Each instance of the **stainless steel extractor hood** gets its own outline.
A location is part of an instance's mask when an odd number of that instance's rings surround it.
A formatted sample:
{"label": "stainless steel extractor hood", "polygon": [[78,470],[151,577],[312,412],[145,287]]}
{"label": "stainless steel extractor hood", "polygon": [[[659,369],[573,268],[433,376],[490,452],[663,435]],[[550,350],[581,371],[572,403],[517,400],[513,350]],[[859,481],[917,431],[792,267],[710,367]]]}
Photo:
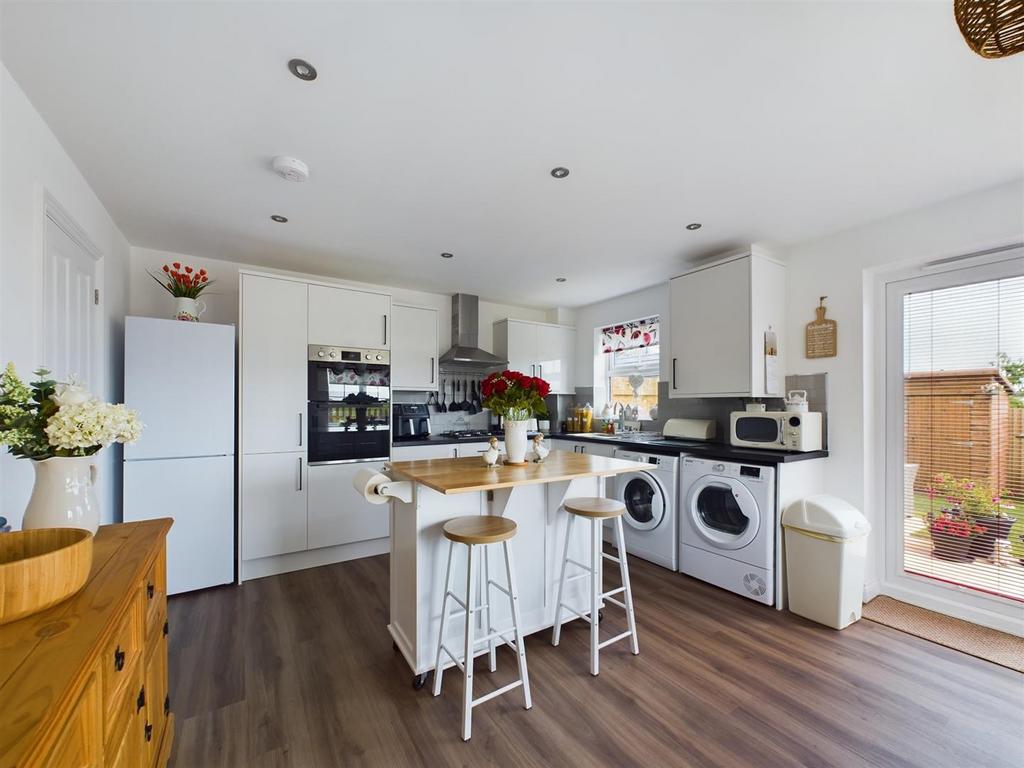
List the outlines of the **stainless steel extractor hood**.
{"label": "stainless steel extractor hood", "polygon": [[447,370],[465,370],[480,371],[507,365],[508,361],[479,347],[479,298],[474,295],[458,293],[452,297],[452,321],[451,325],[452,347],[439,358],[440,368]]}

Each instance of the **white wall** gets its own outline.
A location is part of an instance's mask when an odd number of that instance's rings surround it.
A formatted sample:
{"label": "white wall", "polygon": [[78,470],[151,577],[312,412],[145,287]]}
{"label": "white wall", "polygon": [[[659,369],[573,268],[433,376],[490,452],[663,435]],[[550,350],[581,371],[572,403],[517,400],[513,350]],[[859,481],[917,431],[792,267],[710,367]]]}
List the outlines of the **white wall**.
{"label": "white wall", "polygon": [[[962,255],[1024,237],[1024,184],[1018,181],[851,229],[788,249],[789,299],[788,337],[795,353],[788,360],[789,373],[829,372],[830,457],[826,469],[827,492],[843,497],[865,512],[875,531],[869,559],[867,580],[869,589],[883,577],[883,504],[880,460],[885,437],[875,428],[882,405],[874,395],[876,378],[884,375],[876,361],[877,334],[884,322],[883,308],[875,294],[882,273],[941,258]],[[835,358],[808,360],[801,354],[805,324],[814,319],[814,308],[820,296],[827,296],[828,316],[838,322],[838,354]]]}
{"label": "white wall", "polygon": [[[239,269],[248,269],[294,275],[294,273],[214,259],[191,256],[132,246],[129,268],[129,315],[168,317],[173,313],[173,300],[148,274],[162,274],[162,266],[176,261],[199,268],[206,268],[215,282],[204,299],[209,307],[202,321],[221,323],[237,323],[238,309]],[[451,297],[446,295],[305,275],[309,278],[392,293],[394,302],[433,307],[439,309],[439,338],[441,353],[449,348],[451,335]],[[500,304],[481,300],[479,306],[480,347],[493,352],[493,322],[507,317],[544,322],[548,314],[543,310]]]}
{"label": "white wall", "polygon": [[[103,326],[101,349],[104,381],[89,383],[97,394],[115,401],[121,397],[123,380],[122,350],[123,318],[127,304],[127,278],[128,244],[96,195],[6,68],[0,67],[0,258],[0,364],[12,360],[25,378],[42,362],[41,323],[47,310],[42,291],[43,225],[43,191],[53,196],[102,252],[104,282],[101,291]],[[28,460],[16,460],[5,453],[0,460],[0,512],[18,529],[31,490],[34,474]],[[104,450],[99,456],[100,473],[99,490],[103,522],[120,519],[120,448]]]}

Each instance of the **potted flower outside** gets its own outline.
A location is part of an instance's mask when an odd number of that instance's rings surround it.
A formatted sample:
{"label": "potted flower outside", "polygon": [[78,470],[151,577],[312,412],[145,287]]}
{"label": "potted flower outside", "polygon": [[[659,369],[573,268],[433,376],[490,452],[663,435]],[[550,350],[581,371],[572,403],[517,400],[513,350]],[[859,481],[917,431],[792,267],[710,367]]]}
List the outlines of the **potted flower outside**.
{"label": "potted flower outside", "polygon": [[23,519],[22,528],[75,527],[95,532],[99,524],[99,508],[94,492],[97,469],[90,457],[112,442],[129,443],[138,439],[143,427],[136,413],[124,405],[101,402],[75,382],[56,382],[48,378],[48,370],[35,370],[37,380],[26,386],[18,377],[13,364],[9,363],[0,377],[0,445],[6,445],[9,453],[17,457],[30,459],[35,472],[35,484]]}
{"label": "potted flower outside", "polygon": [[192,322],[197,322],[206,309],[206,304],[198,298],[212,283],[205,268],[197,269],[188,265],[183,266],[178,261],[162,267],[163,277],[150,273],[151,277],[176,299],[174,319]]}
{"label": "potted flower outside", "polygon": [[[974,532],[968,554],[973,557],[985,558],[994,555],[996,539],[1006,539],[1015,519],[1005,511],[1003,502],[988,483],[970,478],[956,478],[948,473],[938,473],[933,478],[928,493],[930,499],[940,498],[942,502],[940,516],[965,521],[972,526],[983,529],[979,534]],[[930,530],[935,521],[935,516],[929,513],[928,519]]]}
{"label": "potted flower outside", "polygon": [[932,522],[929,530],[932,538],[933,550],[932,554],[936,557],[946,560],[955,561],[969,561],[974,558],[970,553],[971,546],[987,529],[970,521],[967,516],[942,513]]}
{"label": "potted flower outside", "polygon": [[549,383],[538,377],[531,377],[516,371],[507,370],[491,374],[481,383],[481,391],[484,397],[482,405],[493,413],[503,417],[505,434],[506,464],[526,464],[527,443],[527,421],[534,416],[547,416],[547,410],[544,399],[550,391]]}

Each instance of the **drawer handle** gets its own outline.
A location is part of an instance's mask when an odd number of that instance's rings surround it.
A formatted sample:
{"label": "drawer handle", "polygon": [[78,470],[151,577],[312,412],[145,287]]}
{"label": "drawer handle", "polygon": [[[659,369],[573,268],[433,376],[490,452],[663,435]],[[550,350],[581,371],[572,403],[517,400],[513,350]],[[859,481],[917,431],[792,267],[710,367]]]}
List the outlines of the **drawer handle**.
{"label": "drawer handle", "polygon": [[147,583],[147,596],[149,599],[153,599],[155,592],[155,588],[153,583]]}
{"label": "drawer handle", "polygon": [[139,694],[136,701],[137,713],[142,710],[146,703],[145,690],[144,685],[140,690]]}
{"label": "drawer handle", "polygon": [[169,714],[170,710],[170,699],[168,694],[164,701],[164,712],[165,716]]}
{"label": "drawer handle", "polygon": [[169,633],[169,624],[168,620],[165,620],[162,631],[164,636],[166,637]]}
{"label": "drawer handle", "polygon": [[114,653],[114,664],[115,670],[119,672],[123,670],[125,662],[126,654],[118,645]]}
{"label": "drawer handle", "polygon": [[145,740],[148,742],[152,741],[153,729],[153,725],[147,722],[144,730],[145,736]]}

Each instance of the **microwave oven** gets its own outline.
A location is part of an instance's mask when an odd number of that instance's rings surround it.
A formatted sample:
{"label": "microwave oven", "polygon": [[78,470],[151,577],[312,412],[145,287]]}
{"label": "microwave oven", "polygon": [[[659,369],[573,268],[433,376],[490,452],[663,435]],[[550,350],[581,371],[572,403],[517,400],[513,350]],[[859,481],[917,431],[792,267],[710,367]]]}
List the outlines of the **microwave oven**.
{"label": "microwave oven", "polygon": [[760,412],[742,411],[731,413],[730,444],[736,446],[762,448],[803,452],[822,450],[822,414],[815,412]]}

